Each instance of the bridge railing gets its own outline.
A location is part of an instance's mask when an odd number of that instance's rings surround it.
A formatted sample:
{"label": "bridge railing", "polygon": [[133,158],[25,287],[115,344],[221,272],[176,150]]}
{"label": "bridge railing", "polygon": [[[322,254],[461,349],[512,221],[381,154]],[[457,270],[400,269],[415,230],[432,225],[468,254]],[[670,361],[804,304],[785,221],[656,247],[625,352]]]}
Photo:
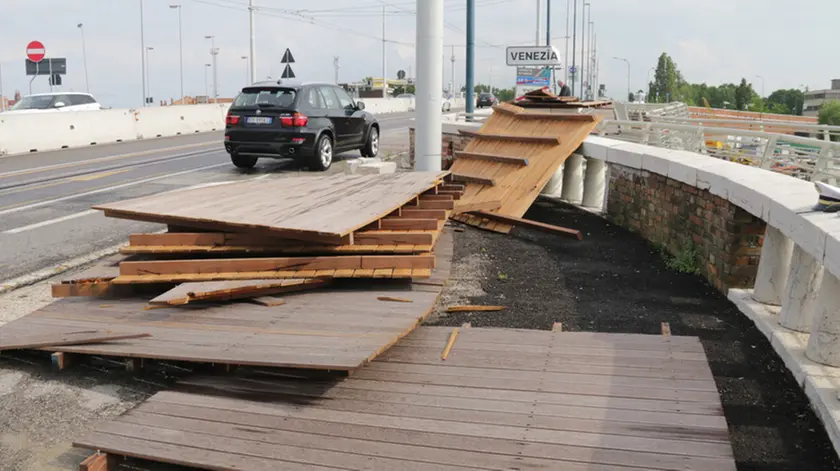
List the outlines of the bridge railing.
{"label": "bridge railing", "polygon": [[650,121],[646,122],[605,120],[601,122],[596,130],[597,134],[620,140],[676,150],[685,150],[782,173],[809,181],[824,181],[835,185],[840,178],[840,142],[814,139],[786,134],[713,126],[709,127],[698,123],[684,124]]}
{"label": "bridge railing", "polygon": [[626,121],[646,121],[651,117],[689,117],[688,107],[685,103],[677,102],[664,104],[654,103],[626,103],[617,102],[613,103],[616,119]]}
{"label": "bridge railing", "polygon": [[825,125],[794,122],[784,122],[772,120],[724,119],[688,118],[660,116],[650,118],[650,122],[681,124],[710,127],[719,127],[785,134],[794,134],[799,136],[825,140],[840,140],[840,126]]}

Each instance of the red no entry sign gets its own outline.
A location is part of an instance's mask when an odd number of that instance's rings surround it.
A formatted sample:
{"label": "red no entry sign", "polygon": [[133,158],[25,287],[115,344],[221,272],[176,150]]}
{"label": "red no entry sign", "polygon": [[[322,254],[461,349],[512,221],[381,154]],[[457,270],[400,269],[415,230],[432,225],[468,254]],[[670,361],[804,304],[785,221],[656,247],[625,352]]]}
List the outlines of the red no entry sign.
{"label": "red no entry sign", "polygon": [[31,41],[27,46],[26,50],[27,58],[33,62],[37,63],[44,59],[46,53],[45,46],[41,42],[37,41]]}

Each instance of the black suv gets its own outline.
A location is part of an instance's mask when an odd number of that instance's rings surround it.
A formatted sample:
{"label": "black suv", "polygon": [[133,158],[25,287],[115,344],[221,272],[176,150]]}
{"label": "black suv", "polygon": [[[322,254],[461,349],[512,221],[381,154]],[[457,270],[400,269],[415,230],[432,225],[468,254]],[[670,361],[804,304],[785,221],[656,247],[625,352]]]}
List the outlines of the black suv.
{"label": "black suv", "polygon": [[330,167],[335,153],[359,149],[364,157],[376,157],[379,147],[379,125],[374,116],[364,110],[364,103],[355,101],[341,88],[332,84],[291,82],[286,80],[256,83],[244,88],[233,102],[226,117],[225,148],[230,155],[234,165],[241,168],[252,168],[260,157],[277,158],[293,158],[313,170],[325,170]]}
{"label": "black suv", "polygon": [[493,106],[497,104],[497,99],[493,94],[489,93],[481,93],[478,97],[477,102],[477,106],[480,108],[487,106]]}

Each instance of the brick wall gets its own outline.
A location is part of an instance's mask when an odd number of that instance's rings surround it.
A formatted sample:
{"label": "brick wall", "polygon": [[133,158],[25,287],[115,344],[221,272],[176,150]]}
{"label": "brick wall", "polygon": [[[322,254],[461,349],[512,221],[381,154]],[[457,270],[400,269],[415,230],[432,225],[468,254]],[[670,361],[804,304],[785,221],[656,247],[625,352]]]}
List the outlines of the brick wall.
{"label": "brick wall", "polygon": [[[463,151],[472,138],[458,133],[442,132],[442,142],[441,155],[442,157],[441,168],[445,170],[450,167],[454,158],[454,152]],[[411,168],[414,168],[415,158],[415,128],[409,128],[410,138],[409,160]]]}
{"label": "brick wall", "polygon": [[669,253],[675,255],[693,244],[698,254],[700,271],[714,287],[725,293],[731,288],[753,287],[755,281],[763,236],[766,226],[765,222],[724,199],[710,193],[660,175],[611,163],[610,172],[607,216],[614,223],[638,233],[652,243],[666,247]]}

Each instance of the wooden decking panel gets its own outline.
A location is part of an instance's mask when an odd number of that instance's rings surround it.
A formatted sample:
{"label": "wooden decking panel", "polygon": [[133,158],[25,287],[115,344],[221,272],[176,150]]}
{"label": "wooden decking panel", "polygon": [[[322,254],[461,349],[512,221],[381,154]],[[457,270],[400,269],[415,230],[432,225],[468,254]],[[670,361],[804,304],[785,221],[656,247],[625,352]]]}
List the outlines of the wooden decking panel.
{"label": "wooden decking panel", "polygon": [[[697,338],[590,334],[462,328],[445,361],[439,358],[453,328],[421,327],[400,342],[419,350],[412,355],[394,354],[393,348],[348,378],[332,380],[316,377],[288,379],[256,373],[235,377],[194,377],[183,381],[173,390],[158,393],[144,403],[76,441],[77,446],[106,452],[207,469],[312,469],[488,470],[535,469],[642,471],[732,471],[736,470],[720,400]],[[573,376],[545,368],[546,363],[563,362],[567,345],[598,350],[615,359],[630,352],[661,353],[670,357],[690,356],[688,370],[698,379],[678,379],[663,371],[655,381],[624,375],[624,368],[584,371]],[[497,346],[540,346],[541,353],[528,359],[524,369],[476,366],[464,360],[466,351],[490,352]],[[511,364],[521,357],[514,352],[504,352]],[[236,463],[236,456],[249,461]]]}
{"label": "wooden decking panel", "polygon": [[[567,158],[576,150],[600,120],[594,116],[582,119],[560,115],[545,117],[525,117],[527,113],[523,108],[503,103],[474,136],[463,153],[487,154],[520,158],[529,161],[527,166],[508,165],[488,160],[472,159],[456,159],[451,168],[452,175],[468,175],[494,181],[494,185],[490,186],[468,181],[459,204],[501,200],[501,206],[491,212],[506,216],[522,217],[530,207],[545,185]],[[513,226],[503,222],[485,220],[472,215],[460,214],[453,218],[475,226],[507,233]],[[542,139],[513,139],[501,140],[494,137],[500,134],[537,137]]]}
{"label": "wooden decking panel", "polygon": [[439,185],[448,172],[412,172],[382,175],[338,175],[257,180],[175,191],[94,207],[106,212],[106,216],[223,231],[269,234],[287,238],[309,240],[337,244],[345,243],[349,234],[392,212],[426,191]]}

